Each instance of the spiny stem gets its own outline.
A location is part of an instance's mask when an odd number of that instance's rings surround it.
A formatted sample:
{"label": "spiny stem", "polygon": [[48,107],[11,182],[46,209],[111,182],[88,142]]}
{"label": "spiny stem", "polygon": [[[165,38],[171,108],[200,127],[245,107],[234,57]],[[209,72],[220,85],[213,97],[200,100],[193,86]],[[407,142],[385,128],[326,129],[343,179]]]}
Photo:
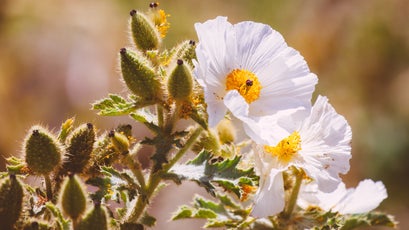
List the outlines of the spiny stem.
{"label": "spiny stem", "polygon": [[156,104],[157,110],[158,122],[158,126],[162,128],[164,123],[163,108],[162,106],[158,104],[157,106]]}
{"label": "spiny stem", "polygon": [[[162,178],[161,177],[161,172],[151,172],[148,183],[146,187],[146,193],[139,196],[135,205],[130,215],[126,218],[125,223],[133,223],[137,222],[139,218],[145,209],[149,201],[157,187],[160,183]],[[177,152],[172,160],[162,168],[162,172],[166,172],[171,169],[174,164],[186,153],[189,148],[193,145],[203,129],[199,126],[192,134],[186,143],[184,147]]]}
{"label": "spiny stem", "polygon": [[51,201],[53,196],[52,190],[52,186],[50,176],[47,174],[45,174],[44,177],[45,181],[46,191],[47,199]]}
{"label": "spiny stem", "polygon": [[145,182],[145,178],[142,172],[142,168],[139,162],[136,161],[132,159],[132,157],[128,154],[124,156],[124,161],[125,165],[129,168],[134,175],[138,181],[143,190],[146,186]]}
{"label": "spiny stem", "polygon": [[180,159],[195,142],[203,130],[203,129],[200,125],[192,134],[182,149],[179,150],[175,155],[169,162],[168,164],[163,167],[164,171],[168,171],[174,164],[180,160]]}
{"label": "spiny stem", "polygon": [[304,174],[302,170],[298,170],[297,168],[293,167],[292,169],[296,178],[289,200],[283,215],[285,219],[286,218],[289,219],[295,207],[296,202],[298,197],[299,189],[300,191],[301,183],[303,178],[303,174]]}

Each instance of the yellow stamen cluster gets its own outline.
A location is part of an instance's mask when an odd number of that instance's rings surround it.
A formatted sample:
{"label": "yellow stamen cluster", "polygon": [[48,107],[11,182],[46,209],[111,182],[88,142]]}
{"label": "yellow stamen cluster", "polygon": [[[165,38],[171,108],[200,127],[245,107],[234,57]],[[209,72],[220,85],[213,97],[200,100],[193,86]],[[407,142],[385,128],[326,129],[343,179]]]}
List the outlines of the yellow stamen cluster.
{"label": "yellow stamen cluster", "polygon": [[286,163],[290,162],[297,153],[297,152],[301,150],[301,139],[299,133],[296,131],[289,136],[280,141],[275,147],[271,146],[264,146],[264,150],[269,153],[278,158],[279,161]]}
{"label": "yellow stamen cluster", "polygon": [[227,75],[226,80],[226,90],[237,90],[240,94],[245,99],[247,103],[251,103],[259,98],[261,89],[262,87],[256,75],[253,73],[247,70],[237,69],[235,69]]}
{"label": "yellow stamen cluster", "polygon": [[154,10],[153,15],[153,20],[155,25],[159,32],[161,37],[164,38],[166,35],[170,27],[170,23],[167,21],[167,17],[171,16],[170,15],[165,13],[165,11],[161,9],[157,10]]}

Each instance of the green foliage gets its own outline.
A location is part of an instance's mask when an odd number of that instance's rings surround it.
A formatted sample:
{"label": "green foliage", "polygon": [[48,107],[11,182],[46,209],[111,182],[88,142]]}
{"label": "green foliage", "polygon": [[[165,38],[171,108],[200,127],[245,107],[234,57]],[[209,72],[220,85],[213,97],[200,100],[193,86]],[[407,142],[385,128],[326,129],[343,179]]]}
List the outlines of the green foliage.
{"label": "green foliage", "polygon": [[236,156],[232,159],[226,159],[220,162],[213,162],[211,153],[205,150],[204,150],[196,156],[196,158],[182,165],[175,165],[169,173],[163,175],[165,178],[174,180],[178,185],[183,180],[189,180],[194,181],[207,190],[212,196],[216,196],[216,189],[215,185],[222,187],[225,191],[233,192],[237,197],[241,198],[244,192],[242,189],[243,186],[256,186],[258,182],[258,178],[255,174],[253,168],[245,169],[240,169],[238,166],[242,157]]}
{"label": "green foliage", "polygon": [[126,115],[132,112],[136,109],[136,102],[134,101],[128,101],[122,97],[118,95],[114,94],[109,94],[107,98],[98,101],[92,104],[92,108],[95,110],[99,110],[98,114],[104,116],[113,116]]}
{"label": "green foliage", "polygon": [[223,227],[229,229],[240,229],[251,224],[254,218],[249,217],[250,210],[241,206],[242,205],[237,204],[226,195],[217,194],[216,198],[219,200],[217,202],[211,201],[199,196],[194,197],[193,206],[184,206],[180,207],[178,211],[172,216],[172,220],[176,220],[190,218],[195,218],[206,219],[207,221],[204,226],[206,228],[214,228]]}

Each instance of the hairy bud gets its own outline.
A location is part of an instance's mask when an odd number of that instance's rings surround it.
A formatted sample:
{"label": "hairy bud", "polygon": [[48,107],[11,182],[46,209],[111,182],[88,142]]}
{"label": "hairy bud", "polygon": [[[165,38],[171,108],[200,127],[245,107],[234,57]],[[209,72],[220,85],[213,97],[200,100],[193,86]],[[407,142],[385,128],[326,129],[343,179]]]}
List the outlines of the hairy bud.
{"label": "hairy bud", "polygon": [[123,134],[119,132],[111,131],[108,135],[110,139],[112,144],[117,151],[122,154],[125,154],[129,152],[129,148],[130,144],[129,139]]}
{"label": "hairy bud", "polygon": [[16,222],[19,218],[21,214],[22,209],[23,193],[23,189],[20,183],[17,179],[15,175],[10,175],[10,177],[2,180],[1,182],[0,189],[0,225],[2,229],[14,229],[13,227]]}
{"label": "hairy bud", "polygon": [[61,162],[61,157],[62,149],[54,136],[45,129],[39,126],[33,126],[26,137],[24,145],[25,157],[26,162],[29,168],[35,173],[46,175],[53,171]]}
{"label": "hairy bud", "polygon": [[161,97],[161,85],[159,80],[156,76],[155,72],[149,65],[148,60],[141,56],[124,48],[123,47],[120,51],[121,69],[123,78],[127,86],[131,91],[132,93],[145,99],[151,100]]}
{"label": "hairy bud", "polygon": [[93,150],[93,146],[95,141],[95,130],[92,124],[88,123],[89,124],[84,124],[80,126],[75,130],[72,133],[68,138],[67,143],[68,148],[67,149],[67,155],[66,153],[67,158],[65,162],[63,163],[63,167],[64,171],[74,173],[82,173],[87,165],[91,157],[91,154]]}
{"label": "hairy bud", "polygon": [[61,202],[62,208],[65,214],[69,216],[71,219],[75,220],[85,211],[86,207],[86,199],[84,191],[78,179],[75,175],[70,175],[66,180],[66,181],[63,187],[61,198]]}
{"label": "hairy bud", "polygon": [[186,62],[193,68],[194,66],[192,60],[195,59],[196,59],[196,54],[195,50],[196,46],[196,42],[192,40],[188,40],[179,44],[177,48],[176,49],[176,58],[181,59]]}
{"label": "hairy bud", "polygon": [[190,71],[186,65],[184,64],[183,60],[179,59],[178,61],[177,59],[177,65],[173,71],[170,75],[168,81],[168,90],[171,97],[176,100],[189,100],[189,98],[192,93],[193,84],[192,81],[192,77]]}
{"label": "hairy bud", "polygon": [[217,131],[221,144],[227,144],[232,143],[234,142],[236,133],[235,134],[235,129],[230,120],[224,119],[217,125]]}
{"label": "hairy bud", "polygon": [[160,36],[155,26],[146,16],[141,13],[134,10],[130,11],[131,19],[130,24],[132,37],[136,47],[144,52],[150,50],[158,49],[160,42]]}
{"label": "hairy bud", "polygon": [[89,213],[83,218],[79,224],[78,229],[82,230],[95,229],[104,230],[108,229],[108,224],[107,226],[108,221],[107,218],[106,209],[105,208],[101,206],[99,202],[97,202]]}

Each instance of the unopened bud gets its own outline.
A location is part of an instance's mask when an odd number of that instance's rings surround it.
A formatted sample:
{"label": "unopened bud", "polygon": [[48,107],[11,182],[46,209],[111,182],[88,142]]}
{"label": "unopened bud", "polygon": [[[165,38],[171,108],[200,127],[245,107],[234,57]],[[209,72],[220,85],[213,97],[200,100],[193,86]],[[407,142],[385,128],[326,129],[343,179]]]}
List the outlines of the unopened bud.
{"label": "unopened bud", "polygon": [[192,77],[190,71],[187,66],[183,63],[183,60],[179,59],[175,68],[171,74],[170,75],[168,81],[168,90],[171,97],[176,100],[188,100],[192,92],[193,85],[192,81]]}
{"label": "unopened bud", "polygon": [[23,198],[23,189],[20,183],[17,179],[15,175],[10,175],[10,177],[2,180],[0,186],[0,223],[1,229],[14,229],[14,225],[21,215]]}
{"label": "unopened bud", "polygon": [[34,173],[42,174],[46,175],[53,171],[61,162],[61,157],[62,149],[60,145],[57,141],[55,137],[45,129],[39,126],[34,126],[29,132],[25,140],[24,147],[25,155],[25,159],[28,166]]}
{"label": "unopened bud", "polygon": [[146,99],[150,100],[161,97],[161,85],[159,80],[156,76],[155,72],[149,65],[148,60],[140,55],[139,55],[124,48],[120,49],[121,65],[121,69],[123,78],[128,88],[136,95]]}
{"label": "unopened bud", "polygon": [[84,191],[81,184],[80,183],[75,175],[70,175],[66,180],[65,184],[62,191],[61,202],[62,208],[65,214],[69,216],[71,219],[75,220],[85,211],[86,207],[86,199]]}
{"label": "unopened bud", "polygon": [[75,130],[72,133],[68,138],[67,143],[68,148],[67,149],[67,157],[66,161],[64,161],[63,165],[63,169],[68,172],[75,173],[82,173],[85,168],[90,160],[93,147],[95,140],[95,130],[92,124],[88,123],[89,124],[84,124],[80,126]]}
{"label": "unopened bud", "polygon": [[220,150],[220,144],[217,138],[216,139],[216,135],[209,130],[208,132],[202,133],[201,137],[200,137],[199,141],[196,142],[192,148],[193,151],[197,153],[201,152],[204,149],[208,151],[211,151],[214,155],[218,155]]}
{"label": "unopened bud", "polygon": [[129,139],[123,134],[119,132],[111,131],[110,132],[108,135],[110,138],[112,144],[117,151],[122,154],[125,154],[129,152],[129,148],[130,144]]}
{"label": "unopened bud", "polygon": [[220,144],[227,144],[232,143],[234,142],[236,133],[235,134],[235,129],[230,120],[224,119],[217,125],[217,130],[220,142],[222,143]]}
{"label": "unopened bud", "polygon": [[160,36],[157,30],[151,21],[144,15],[136,10],[132,10],[130,13],[131,17],[131,22],[130,22],[132,37],[135,44],[137,48],[144,52],[148,50],[158,49],[160,41]]}
{"label": "unopened bud", "polygon": [[196,54],[195,50],[196,46],[196,42],[192,40],[188,40],[179,44],[177,48],[176,49],[176,58],[184,60],[188,64],[193,68],[194,66],[192,60],[195,59],[196,59]]}
{"label": "unopened bud", "polygon": [[104,207],[103,208],[99,202],[97,202],[89,213],[83,218],[79,224],[78,229],[83,230],[93,229],[104,230],[108,229],[108,223],[106,210]]}

